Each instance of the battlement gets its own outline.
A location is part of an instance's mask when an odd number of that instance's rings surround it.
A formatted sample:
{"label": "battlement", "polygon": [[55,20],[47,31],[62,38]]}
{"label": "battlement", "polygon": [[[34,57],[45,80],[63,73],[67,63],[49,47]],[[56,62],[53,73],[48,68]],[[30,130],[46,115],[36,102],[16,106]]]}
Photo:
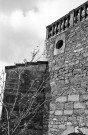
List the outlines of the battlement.
{"label": "battlement", "polygon": [[48,39],[62,32],[63,31],[67,30],[69,28],[75,25],[80,21],[82,21],[86,19],[88,19],[88,0],[87,2],[81,5],[75,9],[74,9],[64,16],[56,21],[50,25],[49,24],[46,28],[47,33],[46,31],[46,39]]}

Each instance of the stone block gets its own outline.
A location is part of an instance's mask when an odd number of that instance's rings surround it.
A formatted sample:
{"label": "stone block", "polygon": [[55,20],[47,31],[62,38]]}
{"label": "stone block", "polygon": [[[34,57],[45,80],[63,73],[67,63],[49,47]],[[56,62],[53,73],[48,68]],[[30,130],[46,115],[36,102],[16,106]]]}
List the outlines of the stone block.
{"label": "stone block", "polygon": [[77,115],[81,115],[85,113],[84,107],[83,109],[77,109],[79,108],[75,109],[74,110],[74,114]]}
{"label": "stone block", "polygon": [[65,125],[70,126],[73,124],[71,122],[66,122],[68,123]]}
{"label": "stone block", "polygon": [[55,113],[55,115],[62,115],[63,113],[63,111],[61,110],[56,110]]}
{"label": "stone block", "polygon": [[51,91],[52,98],[53,97],[57,95],[57,90],[56,89],[52,89],[52,93]]}
{"label": "stone block", "polygon": [[83,48],[79,48],[79,49],[73,51],[75,52],[79,52],[83,50]]}
{"label": "stone block", "polygon": [[57,118],[53,118],[53,121],[57,121]]}
{"label": "stone block", "polygon": [[53,125],[53,128],[56,129],[58,128],[58,125]]}
{"label": "stone block", "polygon": [[55,81],[51,81],[53,82],[50,82],[51,87],[54,87],[55,85]]}
{"label": "stone block", "polygon": [[66,103],[65,104],[65,109],[69,109],[69,110],[73,109],[73,102],[68,102]]}
{"label": "stone block", "polygon": [[56,107],[55,108],[55,104],[50,103],[50,110],[53,111],[54,111]]}
{"label": "stone block", "polygon": [[60,98],[59,96],[56,100],[56,102],[66,102],[67,101],[67,97],[65,96],[61,96]]}
{"label": "stone block", "polygon": [[87,103],[88,99],[88,95],[87,94],[85,95],[81,95],[80,97],[80,101],[86,101]]}
{"label": "stone block", "polygon": [[64,116],[64,120],[66,123],[67,119],[67,116]]}
{"label": "stone block", "polygon": [[79,101],[79,95],[68,95],[68,101]]}
{"label": "stone block", "polygon": [[52,81],[51,86],[51,94],[52,96],[56,96],[57,94],[57,87],[54,81],[53,83]]}
{"label": "stone block", "polygon": [[74,126],[67,126],[67,129],[63,131],[65,132],[62,133],[62,135],[67,135],[75,131]]}
{"label": "stone block", "polygon": [[67,118],[68,122],[72,122],[73,120],[72,116],[68,116],[68,120]]}
{"label": "stone block", "polygon": [[50,114],[53,114],[54,112],[55,111],[50,111]]}
{"label": "stone block", "polygon": [[77,117],[76,116],[72,116],[72,121],[75,122],[77,121]]}
{"label": "stone block", "polygon": [[63,129],[64,131],[66,129],[66,125],[62,124],[60,126],[59,124],[59,129]]}
{"label": "stone block", "polygon": [[86,115],[88,115],[88,109],[86,109],[85,112]]}
{"label": "stone block", "polygon": [[63,103],[58,103],[57,101],[56,105],[56,109],[59,110],[63,109],[64,105]]}
{"label": "stone block", "polygon": [[54,122],[52,121],[50,121],[50,125],[53,125]]}
{"label": "stone block", "polygon": [[69,79],[65,79],[65,84],[68,84],[69,83]]}
{"label": "stone block", "polygon": [[72,115],[73,114],[73,110],[64,110],[64,115]]}
{"label": "stone block", "polygon": [[74,108],[77,109],[78,109],[81,108],[79,109],[83,108],[84,109],[85,108],[84,104],[83,104],[79,102],[75,102],[74,104]]}
{"label": "stone block", "polygon": [[49,124],[49,128],[53,128],[53,125]]}
{"label": "stone block", "polygon": [[85,126],[82,128],[79,129],[81,130],[83,134],[88,135],[88,128],[86,128]]}
{"label": "stone block", "polygon": [[83,57],[88,57],[88,53],[86,52],[87,53],[83,53]]}

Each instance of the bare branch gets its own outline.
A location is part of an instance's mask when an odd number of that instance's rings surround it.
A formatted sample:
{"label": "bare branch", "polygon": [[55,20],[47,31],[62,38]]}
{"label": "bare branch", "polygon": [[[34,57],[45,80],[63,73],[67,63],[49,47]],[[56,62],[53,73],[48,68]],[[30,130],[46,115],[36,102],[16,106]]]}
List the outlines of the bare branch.
{"label": "bare branch", "polygon": [[12,109],[10,113],[9,118],[10,120],[10,117],[13,111],[16,104],[17,99],[18,97],[18,93],[20,85],[20,73],[19,75],[18,82],[18,86],[16,95],[14,103]]}

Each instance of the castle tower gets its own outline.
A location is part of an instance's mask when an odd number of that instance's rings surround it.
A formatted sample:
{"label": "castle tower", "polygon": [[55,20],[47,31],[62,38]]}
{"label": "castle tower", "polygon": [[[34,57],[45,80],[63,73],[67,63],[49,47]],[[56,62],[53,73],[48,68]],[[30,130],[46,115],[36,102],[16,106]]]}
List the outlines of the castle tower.
{"label": "castle tower", "polygon": [[68,13],[68,14],[46,27],[47,32],[46,37],[46,42],[45,40],[46,46],[46,55],[49,62],[49,67],[51,79],[50,78],[51,92],[52,100],[50,103],[50,107],[49,124],[48,129],[49,127],[48,135],[67,135],[70,133],[74,132],[78,126],[80,130],[87,135],[88,135],[88,0],[87,2],[73,10]]}

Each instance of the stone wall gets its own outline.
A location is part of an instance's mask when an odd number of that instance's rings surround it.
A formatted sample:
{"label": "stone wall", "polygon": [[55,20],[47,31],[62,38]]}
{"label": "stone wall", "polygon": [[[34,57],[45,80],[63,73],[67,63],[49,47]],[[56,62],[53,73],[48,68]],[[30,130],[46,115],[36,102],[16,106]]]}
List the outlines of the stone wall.
{"label": "stone wall", "polygon": [[[66,30],[62,31],[58,34],[55,35],[48,39],[46,39],[46,52],[47,58],[49,61],[49,67],[51,79],[50,78],[51,92],[52,100],[50,104],[49,126],[49,128],[48,135],[66,135],[69,133],[75,132],[77,126],[79,127],[81,131],[87,135],[88,135],[88,20],[87,18],[85,19],[76,23],[78,24],[73,24],[75,25],[70,27]],[[59,38],[59,40],[61,39],[65,43],[64,48],[60,47],[59,52],[56,48],[56,42]],[[55,52],[56,49],[58,53],[53,53]],[[61,50],[61,52],[60,53],[60,48]],[[64,35],[64,40],[63,38]]]}
{"label": "stone wall", "polygon": [[[21,113],[25,114],[26,110],[31,106],[29,113],[34,111],[35,112],[22,119],[17,129],[14,134],[14,135],[19,134],[26,135],[30,134],[31,135],[37,134],[35,135],[41,135],[46,133],[48,129],[49,110],[49,106],[50,99],[49,101],[50,93],[50,86],[49,79],[50,79],[49,75],[48,66],[48,62],[44,62],[40,61],[42,62],[33,62],[31,63],[29,62],[25,64],[18,64],[11,66],[9,66],[5,67],[6,74],[6,78],[5,87],[4,97],[3,101],[7,108],[10,115],[14,103],[16,98],[17,98],[12,114],[9,121],[10,121],[10,129],[13,130],[14,124],[20,117]],[[7,117],[5,109],[3,105],[2,114],[2,124],[6,122],[7,125]],[[36,92],[38,96],[35,99],[36,94]],[[25,127],[25,122],[27,125],[26,129]],[[32,121],[29,123],[30,119]],[[21,81],[20,82],[20,83],[17,82]],[[19,77],[20,74],[20,79]],[[18,92],[18,96],[17,94]],[[25,112],[24,110],[25,108]],[[4,135],[4,133],[2,134]],[[35,109],[36,108],[38,109]]]}

